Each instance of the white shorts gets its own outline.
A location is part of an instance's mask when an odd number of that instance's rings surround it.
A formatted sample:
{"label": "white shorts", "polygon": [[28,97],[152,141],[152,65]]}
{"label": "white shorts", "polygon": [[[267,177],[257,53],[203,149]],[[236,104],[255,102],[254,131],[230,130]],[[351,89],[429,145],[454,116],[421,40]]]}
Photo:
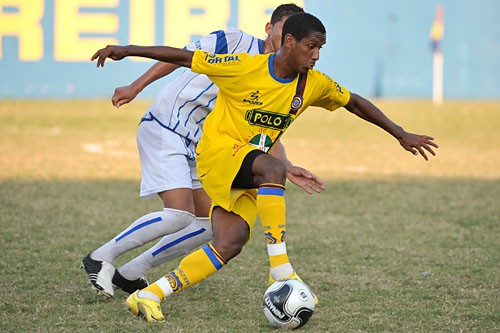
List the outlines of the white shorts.
{"label": "white shorts", "polygon": [[195,146],[193,142],[184,138],[171,130],[164,127],[154,120],[143,120],[138,127],[137,137],[137,141],[141,164],[142,174],[142,179],[140,189],[140,197],[146,197],[153,196],[163,191],[182,188],[198,189],[202,187],[197,174],[195,155]]}

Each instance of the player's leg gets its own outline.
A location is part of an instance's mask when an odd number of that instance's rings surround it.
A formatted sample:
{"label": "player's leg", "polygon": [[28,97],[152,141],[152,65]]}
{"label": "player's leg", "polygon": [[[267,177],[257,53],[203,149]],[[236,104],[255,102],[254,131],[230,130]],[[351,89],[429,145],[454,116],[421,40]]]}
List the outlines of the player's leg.
{"label": "player's leg", "polygon": [[[286,208],[284,195],[286,175],[286,166],[279,160],[270,155],[264,154],[259,154],[254,160],[252,167],[254,185],[258,185],[257,200],[257,207],[267,242],[267,247],[271,268],[269,278],[269,284],[277,280],[287,278],[296,279],[302,281],[293,268],[289,261],[286,246]],[[313,294],[316,303],[318,303],[317,295]]]}
{"label": "player's leg", "polygon": [[[179,230],[183,229],[194,221],[195,216],[188,211],[169,208],[164,208],[163,210],[147,214],[141,217],[135,221],[128,227],[112,239],[87,255],[82,262],[87,273],[92,286],[101,294],[107,297],[111,297],[114,295],[113,284],[123,289],[135,288],[135,289],[144,287],[148,283],[141,277],[134,279],[129,279],[116,272],[112,264],[117,257],[124,253],[160,237],[177,232]],[[184,197],[187,202],[192,201],[192,196],[186,194],[185,188],[171,191],[177,193],[177,197]]]}
{"label": "player's leg", "polygon": [[249,153],[243,162],[242,168],[236,177],[235,182],[248,186],[247,182],[251,182],[254,187],[258,187],[257,198],[257,208],[267,241],[267,248],[270,262],[272,278],[277,279],[283,278],[289,276],[294,272],[289,260],[286,249],[286,237],[285,200],[284,196],[286,176],[286,167],[282,161],[270,155],[264,153],[258,150]]}
{"label": "player's leg", "polygon": [[[126,292],[131,293],[138,289],[144,288],[145,286],[139,288],[135,284],[125,283],[115,283],[118,278],[122,277],[129,281],[135,281],[142,278],[151,269],[172,260],[185,255],[200,246],[212,240],[212,227],[208,217],[202,218],[197,217],[190,225],[172,234],[167,235],[160,239],[155,245],[125,264],[117,268],[115,275],[113,279],[114,284]],[[131,284],[130,288],[126,287]]]}
{"label": "player's leg", "polygon": [[[100,293],[108,297],[112,297],[114,293],[111,281],[115,273],[112,263],[118,256],[132,249],[165,235],[173,233],[189,225],[194,219],[194,210],[191,174],[189,162],[186,157],[186,146],[181,137],[153,121],[147,121],[140,124],[137,137],[142,169],[141,196],[145,197],[159,194],[164,204],[163,210],[147,214],[134,221],[131,225],[115,237],[85,257],[82,262],[92,286]],[[137,280],[138,285],[144,285],[144,281]]]}
{"label": "player's leg", "polygon": [[160,306],[160,301],[172,294],[176,294],[202,281],[219,270],[231,259],[240,253],[250,234],[250,228],[247,222],[237,215],[227,211],[219,207],[215,207],[211,215],[214,238],[213,243],[208,243],[200,249],[195,251],[184,258],[176,269],[147,287],[130,295],[126,302],[128,309],[135,315],[143,316],[147,321],[162,321],[163,317]]}
{"label": "player's leg", "polygon": [[[189,200],[190,204],[194,202],[194,208],[197,217],[190,225],[174,233],[165,236],[158,241],[154,246],[120,267],[118,267],[113,278],[113,284],[128,293],[132,293],[136,290],[146,287],[145,283],[140,283],[148,270],[176,258],[183,256],[202,245],[212,240],[212,228],[208,217],[211,204],[211,200],[203,189],[197,175],[196,165],[194,161],[189,161],[193,188],[192,196]],[[172,197],[172,193],[177,196],[178,190],[159,193],[165,205],[174,205],[177,201],[180,206],[189,201],[185,198],[179,201],[179,197]]]}

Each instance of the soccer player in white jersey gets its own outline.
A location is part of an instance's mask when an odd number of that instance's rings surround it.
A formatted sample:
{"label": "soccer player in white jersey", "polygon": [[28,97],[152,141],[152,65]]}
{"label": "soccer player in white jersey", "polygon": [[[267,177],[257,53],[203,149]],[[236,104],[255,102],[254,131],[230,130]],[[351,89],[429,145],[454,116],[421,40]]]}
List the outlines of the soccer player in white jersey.
{"label": "soccer player in white jersey", "polygon": [[[100,294],[110,298],[114,296],[114,286],[130,293],[147,286],[145,275],[148,270],[170,260],[185,254],[210,240],[212,233],[208,215],[210,200],[202,188],[196,173],[195,148],[201,136],[203,121],[214,105],[218,89],[206,76],[187,70],[162,90],[142,118],[138,130],[137,139],[142,168],[141,197],[159,195],[164,204],[164,210],[147,214],[135,221],[126,229],[108,242],[86,256],[82,262],[92,287]],[[262,40],[235,29],[215,32],[185,47],[189,50],[201,49],[213,53],[248,53],[253,54],[274,52],[280,48],[282,26],[287,17],[298,12],[303,12],[302,8],[292,4],[277,6],[265,28],[268,38]],[[113,104],[118,107],[131,101],[145,86],[175,70],[179,66],[158,62],[129,86],[117,88],[112,99]],[[294,166],[287,160],[283,147],[279,145],[273,151],[274,155],[284,160],[288,166],[288,179],[309,193],[322,191],[323,185],[317,177],[306,170]],[[163,236],[157,244],[126,264],[115,269],[113,263],[118,256],[130,250]]]}

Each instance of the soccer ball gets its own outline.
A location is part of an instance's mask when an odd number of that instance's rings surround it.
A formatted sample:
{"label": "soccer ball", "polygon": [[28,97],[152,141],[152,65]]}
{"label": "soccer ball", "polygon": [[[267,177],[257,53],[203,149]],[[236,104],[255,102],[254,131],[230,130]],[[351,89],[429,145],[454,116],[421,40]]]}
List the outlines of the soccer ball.
{"label": "soccer ball", "polygon": [[314,298],[308,286],[304,283],[295,279],[275,281],[265,292],[263,302],[263,311],[270,324],[274,327],[278,328],[295,329],[305,325],[313,313],[315,306]]}

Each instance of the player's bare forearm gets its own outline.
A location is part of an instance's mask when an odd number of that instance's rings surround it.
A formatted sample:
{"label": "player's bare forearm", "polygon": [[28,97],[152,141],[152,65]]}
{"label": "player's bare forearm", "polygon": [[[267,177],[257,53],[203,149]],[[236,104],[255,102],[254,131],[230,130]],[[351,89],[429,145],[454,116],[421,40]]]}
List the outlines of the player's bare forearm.
{"label": "player's bare forearm", "polygon": [[179,68],[179,65],[159,61],[152,66],[142,75],[131,84],[136,87],[140,92],[147,86],[155,81],[168,75],[178,68]]}
{"label": "player's bare forearm", "polygon": [[279,139],[272,147],[269,153],[271,155],[279,159],[283,162],[284,162],[287,167],[289,167],[293,165],[288,159],[285,149],[283,145]]}
{"label": "player's bare forearm", "polygon": [[388,118],[384,113],[368,100],[356,94],[351,93],[351,97],[349,103],[345,107],[347,110],[361,118],[380,127],[392,135],[399,140],[402,135],[404,131],[403,129]]}
{"label": "player's bare forearm", "polygon": [[355,114],[361,118],[378,126],[386,131],[396,138],[404,149],[415,155],[421,155],[425,160],[429,160],[426,153],[427,152],[434,156],[435,154],[433,147],[438,149],[438,145],[434,142],[434,138],[429,136],[410,133],[406,131],[400,126],[391,121],[384,113],[368,100],[352,92],[350,100],[345,107],[347,110]]}
{"label": "player's bare forearm", "polygon": [[130,102],[146,87],[153,82],[169,74],[180,66],[163,62],[158,62],[151,66],[148,70],[129,85],[116,88],[113,96],[112,97],[112,104],[117,107]]}
{"label": "player's bare forearm", "polygon": [[172,63],[173,64],[184,67],[191,67],[193,52],[188,50],[165,46],[141,46],[131,45],[123,46],[109,45],[106,47],[99,50],[92,56],[91,61],[97,59],[97,67],[103,67],[105,62],[106,58],[110,58],[114,60],[120,60],[126,57],[135,56],[148,58],[164,62]]}

